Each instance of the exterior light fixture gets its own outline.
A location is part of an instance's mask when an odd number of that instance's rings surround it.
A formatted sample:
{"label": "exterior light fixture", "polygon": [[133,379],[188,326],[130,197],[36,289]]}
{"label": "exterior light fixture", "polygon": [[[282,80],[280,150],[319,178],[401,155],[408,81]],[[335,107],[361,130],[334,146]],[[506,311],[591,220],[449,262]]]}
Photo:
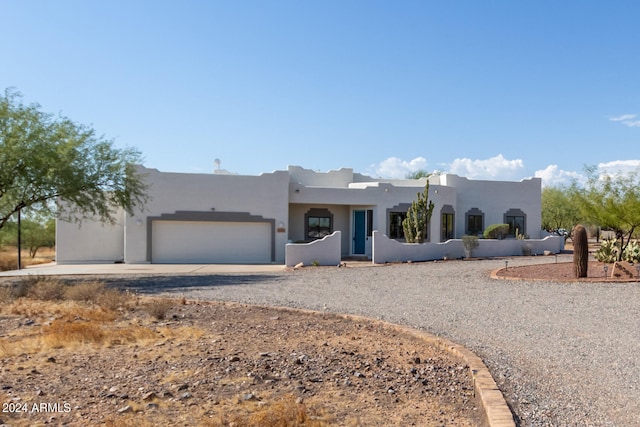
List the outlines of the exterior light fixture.
{"label": "exterior light fixture", "polygon": [[604,274],[605,278],[607,277],[608,265],[605,264],[603,267]]}

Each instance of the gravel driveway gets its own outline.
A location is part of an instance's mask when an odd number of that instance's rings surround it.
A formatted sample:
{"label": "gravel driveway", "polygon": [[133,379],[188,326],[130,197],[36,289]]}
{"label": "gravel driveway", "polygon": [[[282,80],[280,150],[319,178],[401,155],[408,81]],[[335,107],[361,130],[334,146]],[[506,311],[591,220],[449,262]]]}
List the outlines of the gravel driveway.
{"label": "gravel driveway", "polygon": [[[357,268],[308,268],[280,273],[126,277],[131,286],[143,292],[183,295],[189,298],[304,308],[362,315],[418,328],[462,344],[473,351],[485,361],[516,415],[518,425],[526,426],[640,426],[640,367],[638,361],[640,350],[640,288],[637,283],[559,283],[492,280],[488,277],[490,270],[505,266],[502,260],[421,263]],[[549,258],[510,258],[509,266],[554,261]]]}

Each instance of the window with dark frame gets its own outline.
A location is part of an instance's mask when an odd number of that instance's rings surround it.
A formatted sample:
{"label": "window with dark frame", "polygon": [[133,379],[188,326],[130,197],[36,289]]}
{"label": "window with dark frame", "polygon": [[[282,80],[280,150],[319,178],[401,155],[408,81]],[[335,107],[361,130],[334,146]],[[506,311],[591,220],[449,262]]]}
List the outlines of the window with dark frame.
{"label": "window with dark frame", "polygon": [[483,215],[473,215],[469,214],[467,218],[467,234],[472,235],[477,235],[483,232]]}
{"label": "window with dark frame", "polygon": [[454,230],[453,226],[454,214],[450,213],[442,213],[442,237],[441,241],[445,241],[454,238],[453,231]]}
{"label": "window with dark frame", "polygon": [[516,236],[516,229],[519,234],[526,234],[525,225],[525,217],[518,215],[506,215],[506,222],[509,226],[508,234],[512,236]]}
{"label": "window with dark frame", "polygon": [[403,220],[407,217],[407,212],[389,212],[389,238],[394,239],[404,239],[404,232],[402,224]]}
{"label": "window with dark frame", "polygon": [[319,239],[331,234],[332,225],[331,222],[331,217],[317,216],[307,216],[307,238],[312,240]]}

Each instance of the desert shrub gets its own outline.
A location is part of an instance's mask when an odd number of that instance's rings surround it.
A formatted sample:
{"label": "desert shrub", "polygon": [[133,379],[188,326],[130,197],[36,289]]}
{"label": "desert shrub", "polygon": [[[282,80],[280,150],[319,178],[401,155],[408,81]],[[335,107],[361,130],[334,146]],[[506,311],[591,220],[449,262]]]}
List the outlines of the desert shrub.
{"label": "desert shrub", "polygon": [[509,224],[492,224],[487,227],[482,235],[486,239],[502,239],[508,234],[509,228]]}
{"label": "desert shrub", "polygon": [[105,289],[97,296],[95,301],[102,309],[114,311],[122,308],[126,308],[134,303],[135,303],[135,296],[129,292],[125,291],[124,292],[116,289]]}
{"label": "desert shrub", "polygon": [[78,284],[70,285],[66,288],[65,295],[65,299],[76,301],[96,303],[100,297],[105,291],[105,283],[96,281],[94,282],[87,282]]}
{"label": "desert shrub", "polygon": [[41,277],[34,279],[36,281],[27,284],[26,297],[44,301],[56,301],[64,299],[66,286],[63,282],[55,278],[45,277]]}
{"label": "desert shrub", "polygon": [[471,235],[466,235],[462,237],[462,239],[463,245],[465,249],[465,251],[467,258],[473,257],[472,256],[473,250],[477,248],[479,246],[479,242],[477,236]]}
{"label": "desert shrub", "polygon": [[16,299],[14,290],[14,286],[10,285],[0,285],[0,306],[4,306],[12,302]]}
{"label": "desert shrub", "polygon": [[165,318],[167,313],[173,306],[174,302],[168,299],[153,299],[144,304],[143,308],[146,312],[157,320],[161,320]]}

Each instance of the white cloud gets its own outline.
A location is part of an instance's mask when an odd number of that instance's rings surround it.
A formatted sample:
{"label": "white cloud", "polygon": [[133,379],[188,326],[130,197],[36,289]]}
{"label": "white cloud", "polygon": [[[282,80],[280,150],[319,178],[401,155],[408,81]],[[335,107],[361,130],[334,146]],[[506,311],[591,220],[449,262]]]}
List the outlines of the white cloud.
{"label": "white cloud", "polygon": [[574,180],[576,180],[580,183],[585,183],[585,177],[580,173],[572,171],[567,171],[559,169],[558,165],[553,164],[546,167],[545,169],[536,171],[534,176],[542,179],[542,187],[556,187],[568,185]]}
{"label": "white cloud", "polygon": [[400,179],[405,178],[410,173],[425,169],[427,165],[427,160],[423,157],[417,157],[409,161],[407,161],[394,157],[390,157],[377,164],[372,165],[370,168],[376,176],[387,178]]}
{"label": "white cloud", "polygon": [[613,117],[609,119],[612,121],[617,121],[615,122],[622,121],[626,121],[634,119],[637,115],[635,114],[624,114],[622,115],[617,117]]}
{"label": "white cloud", "polygon": [[624,175],[633,171],[637,170],[640,166],[640,160],[617,160],[604,163],[599,163],[597,166],[597,170],[600,175]]}
{"label": "white cloud", "polygon": [[629,127],[640,127],[640,120],[634,120],[637,116],[637,114],[625,114],[618,116],[609,118],[610,121],[619,122]]}
{"label": "white cloud", "polygon": [[488,159],[478,159],[474,160],[466,158],[462,158],[456,159],[447,166],[448,172],[454,174],[472,179],[499,180],[508,180],[521,179],[525,173],[524,164],[521,159],[509,160],[504,158],[502,154],[496,156]]}

